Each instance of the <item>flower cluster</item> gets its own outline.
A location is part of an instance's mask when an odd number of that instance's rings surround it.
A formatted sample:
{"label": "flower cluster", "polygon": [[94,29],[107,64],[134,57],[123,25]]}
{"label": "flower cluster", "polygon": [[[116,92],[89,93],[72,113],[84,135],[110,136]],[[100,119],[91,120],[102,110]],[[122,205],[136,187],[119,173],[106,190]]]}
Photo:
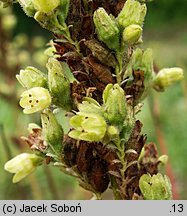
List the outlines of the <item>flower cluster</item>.
{"label": "flower cluster", "polygon": [[[24,108],[23,112],[27,114],[41,112],[41,128],[32,129],[28,137],[24,139],[35,152],[31,154],[22,154],[7,162],[4,168],[9,172],[16,173],[13,179],[14,184],[19,181],[33,171],[48,158],[53,165],[58,165],[62,171],[77,177],[82,187],[93,192],[98,198],[110,185],[116,199],[172,199],[170,180],[158,172],[158,164],[166,162],[166,156],[158,157],[156,146],[152,143],[145,145],[146,136],[141,133],[142,123],[136,119],[136,115],[141,109],[141,102],[149,93],[152,88],[158,91],[163,91],[167,87],[183,78],[183,70],[177,67],[162,69],[156,74],[154,70],[152,53],[151,49],[143,50],[137,47],[142,42],[143,23],[147,11],[146,0],[128,0],[124,3],[118,4],[114,1],[102,4],[106,1],[91,1],[53,0],[18,0],[26,14],[32,17],[43,27],[56,34],[52,44],[55,50],[54,57],[50,57],[46,65],[47,74],[33,67],[28,67],[15,77],[26,90],[21,94],[20,106]],[[65,118],[69,126],[68,130],[64,130],[55,115],[56,111],[65,113]]]}

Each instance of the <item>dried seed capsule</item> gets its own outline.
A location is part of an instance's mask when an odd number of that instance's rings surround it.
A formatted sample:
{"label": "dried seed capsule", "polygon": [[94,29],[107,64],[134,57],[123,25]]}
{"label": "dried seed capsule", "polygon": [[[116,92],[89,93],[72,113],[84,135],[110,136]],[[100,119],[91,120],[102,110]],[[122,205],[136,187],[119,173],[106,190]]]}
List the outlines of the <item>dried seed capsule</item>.
{"label": "dried seed capsule", "polygon": [[67,166],[71,167],[75,165],[76,164],[76,160],[78,149],[77,144],[77,140],[71,138],[67,136],[66,135],[63,143],[63,157],[64,161],[67,165]]}
{"label": "dried seed capsule", "polygon": [[115,20],[110,16],[107,13],[104,8],[98,8],[94,13],[93,19],[96,29],[97,34],[99,39],[100,40],[105,43],[108,47],[109,48],[113,50],[117,50],[119,47],[119,30]]}
{"label": "dried seed capsule", "polygon": [[111,67],[115,68],[117,63],[117,62],[114,56],[111,51],[103,47],[98,41],[94,40],[88,40],[83,43],[92,51],[92,55],[97,58],[100,62],[110,67]]}
{"label": "dried seed capsule", "polygon": [[93,70],[93,72],[97,77],[98,80],[105,84],[111,83],[115,83],[115,81],[112,75],[111,69],[108,67],[99,63],[98,62],[95,58],[90,56],[90,57],[87,58],[89,63],[91,66]]}
{"label": "dried seed capsule", "polygon": [[90,166],[93,160],[92,145],[91,147],[90,143],[84,141],[80,141],[78,148],[77,156],[76,159],[77,167],[80,172],[80,173],[84,174],[82,173],[88,173],[90,169]]}
{"label": "dried seed capsule", "polygon": [[95,191],[102,193],[108,188],[109,180],[107,173],[106,165],[104,161],[99,159],[100,158],[96,158],[92,161],[92,165],[91,169],[88,174],[88,180],[89,182],[92,186]]}

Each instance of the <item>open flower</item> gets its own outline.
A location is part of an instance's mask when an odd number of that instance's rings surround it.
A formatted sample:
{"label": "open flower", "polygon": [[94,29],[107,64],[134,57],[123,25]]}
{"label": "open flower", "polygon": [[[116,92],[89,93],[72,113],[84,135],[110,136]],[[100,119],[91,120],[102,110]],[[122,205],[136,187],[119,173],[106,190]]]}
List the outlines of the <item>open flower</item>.
{"label": "open flower", "polygon": [[16,183],[18,182],[24,178],[36,169],[38,165],[40,165],[43,159],[40,157],[34,154],[25,153],[21,153],[23,154],[20,154],[15,157],[7,162],[4,167],[5,170],[11,173],[15,173],[15,174],[12,181],[14,182],[12,183]]}
{"label": "open flower", "polygon": [[139,182],[139,186],[145,200],[168,200],[172,199],[172,195],[171,184],[169,178],[165,175],[163,176],[162,174],[158,173],[158,174],[151,176],[150,174],[146,174],[142,175]]}
{"label": "open flower", "polygon": [[106,132],[107,125],[103,117],[95,113],[77,113],[77,115],[73,116],[70,120],[70,124],[76,129],[69,132],[71,133],[67,134],[72,138],[79,140],[90,141],[90,142],[94,141],[98,141],[102,140]]}
{"label": "open flower", "polygon": [[30,89],[26,91],[24,91],[21,95],[20,106],[24,108],[23,112],[26,114],[30,114],[44,109],[48,107],[50,105],[51,101],[51,97],[48,90],[42,87],[35,87]]}

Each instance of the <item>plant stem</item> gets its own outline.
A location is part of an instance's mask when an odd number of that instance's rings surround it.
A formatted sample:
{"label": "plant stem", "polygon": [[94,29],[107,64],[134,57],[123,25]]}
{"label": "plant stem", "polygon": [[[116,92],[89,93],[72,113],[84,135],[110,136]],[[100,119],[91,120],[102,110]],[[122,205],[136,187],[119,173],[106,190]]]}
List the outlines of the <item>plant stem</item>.
{"label": "plant stem", "polygon": [[78,42],[73,40],[72,39],[70,33],[69,28],[64,22],[64,25],[61,25],[58,20],[56,16],[54,20],[54,22],[53,20],[55,26],[58,28],[59,28],[60,31],[62,31],[62,34],[68,41],[70,43],[74,46],[75,46],[77,52],[81,55],[80,51],[80,47]]}
{"label": "plant stem", "polygon": [[120,86],[121,83],[121,75],[123,67],[123,54],[119,51],[118,53],[118,50],[116,56],[118,63],[118,65],[117,65],[115,70],[117,82]]}
{"label": "plant stem", "polygon": [[120,170],[121,173],[120,173],[122,177],[122,181],[123,179],[124,181],[125,177],[124,173],[126,169],[125,153],[125,148],[123,144],[122,144],[120,139],[118,139],[117,143],[116,141],[117,151],[118,149],[117,154],[119,159],[121,163],[122,167]]}
{"label": "plant stem", "polygon": [[8,144],[8,142],[6,138],[4,130],[4,127],[1,123],[0,126],[0,134],[3,146],[4,146],[5,152],[8,160],[10,160],[12,158],[12,154]]}
{"label": "plant stem", "polygon": [[114,176],[110,175],[111,184],[113,192],[114,198],[116,200],[121,200],[121,197],[119,191],[118,185],[116,181],[116,178]]}
{"label": "plant stem", "polygon": [[[123,194],[125,194],[125,185],[126,187],[125,172],[127,163],[125,159],[125,147],[124,143],[120,140],[120,136],[116,141],[115,144],[117,148],[117,155],[122,167],[121,167],[120,171],[121,179],[121,183],[120,187],[121,186],[120,190],[123,189],[122,195]],[[122,197],[121,198],[121,193],[119,192],[119,188],[115,178],[113,178],[115,177],[111,178],[112,185],[112,189],[114,194],[114,198],[117,199],[121,199]],[[124,195],[123,197],[125,197]]]}

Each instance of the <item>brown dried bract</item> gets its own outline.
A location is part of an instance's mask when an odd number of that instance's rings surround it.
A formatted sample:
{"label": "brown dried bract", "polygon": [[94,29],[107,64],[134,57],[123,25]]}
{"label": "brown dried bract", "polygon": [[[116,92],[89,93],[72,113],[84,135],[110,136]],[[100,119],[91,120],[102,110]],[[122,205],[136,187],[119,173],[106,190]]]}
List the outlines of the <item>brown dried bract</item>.
{"label": "brown dried bract", "polygon": [[133,81],[131,85],[130,86],[126,86],[125,89],[126,95],[132,96],[130,98],[129,96],[128,103],[129,103],[133,105],[134,106],[138,104],[139,100],[141,97],[144,91],[144,72],[140,70],[134,70],[133,73]]}
{"label": "brown dried bract", "polygon": [[64,161],[68,167],[72,167],[72,166],[76,165],[76,159],[78,150],[77,145],[77,140],[71,138],[66,135],[65,134],[63,145],[63,157]]}
{"label": "brown dried bract", "polygon": [[99,63],[97,59],[91,56],[90,56],[88,57],[87,58],[88,64],[91,66],[92,70],[92,71],[96,76],[99,81],[107,85],[107,84],[111,83],[115,83],[115,80],[112,75],[111,69],[108,67]]}
{"label": "brown dried bract", "polygon": [[92,143],[92,145],[97,155],[106,162],[107,166],[107,168],[108,172],[112,171],[116,172],[120,172],[119,171],[121,167],[121,164],[120,164],[116,162],[118,158],[118,157],[115,151],[111,149],[106,147],[106,146],[101,143]]}
{"label": "brown dried bract", "polygon": [[102,193],[108,188],[109,180],[109,178],[107,172],[105,161],[104,161],[97,157],[95,157],[92,162],[90,170],[87,177],[88,177],[88,181],[90,185],[94,188],[95,191]]}
{"label": "brown dried bract", "polygon": [[90,50],[93,56],[98,59],[101,63],[109,67],[115,68],[117,63],[117,61],[115,57],[112,53],[111,50],[110,50],[105,46],[96,40],[94,39],[92,40],[86,40],[84,43]]}
{"label": "brown dried bract", "polygon": [[93,8],[95,11],[98,7],[102,7],[105,8],[106,11],[110,14],[110,13],[114,15],[115,16],[117,16],[123,7],[126,0],[93,0]]}
{"label": "brown dried bract", "polygon": [[126,150],[132,149],[136,151],[136,155],[135,153],[131,153],[127,154],[126,158],[128,163],[132,161],[137,160],[142,149],[146,141],[146,136],[141,134],[141,130],[143,125],[138,119],[135,123],[135,125],[132,132],[130,137],[126,145]]}
{"label": "brown dried bract", "polygon": [[[146,136],[141,134],[142,123],[138,120],[135,123],[134,129],[133,129],[130,137],[127,143],[126,144],[126,151],[129,150],[133,150],[137,153],[130,153],[126,154],[127,164],[127,166],[129,166],[125,173],[127,185],[126,185],[124,193],[122,196],[126,195],[125,196],[126,199],[132,199],[134,193],[139,193],[139,179],[142,174],[141,173],[138,167],[138,159],[141,151],[146,141]],[[123,184],[122,187],[124,187]]]}
{"label": "brown dried bract", "polygon": [[31,133],[29,134],[28,138],[26,137],[21,137],[22,140],[27,144],[28,144],[32,151],[33,150],[37,150],[41,152],[44,152],[47,146],[46,146],[45,142],[42,137],[42,129],[38,128],[33,128]]}
{"label": "brown dried bract", "polygon": [[93,157],[92,149],[88,142],[84,141],[79,141],[78,151],[76,160],[78,171],[79,169],[80,173],[84,173],[84,171],[87,175],[90,171],[91,163],[92,163]]}
{"label": "brown dried bract", "polygon": [[150,143],[144,146],[145,152],[145,154],[141,162],[141,166],[142,170],[144,170],[145,173],[150,173],[152,175],[157,173],[158,171],[158,163],[159,165],[158,158],[158,154],[156,146],[154,143]]}

